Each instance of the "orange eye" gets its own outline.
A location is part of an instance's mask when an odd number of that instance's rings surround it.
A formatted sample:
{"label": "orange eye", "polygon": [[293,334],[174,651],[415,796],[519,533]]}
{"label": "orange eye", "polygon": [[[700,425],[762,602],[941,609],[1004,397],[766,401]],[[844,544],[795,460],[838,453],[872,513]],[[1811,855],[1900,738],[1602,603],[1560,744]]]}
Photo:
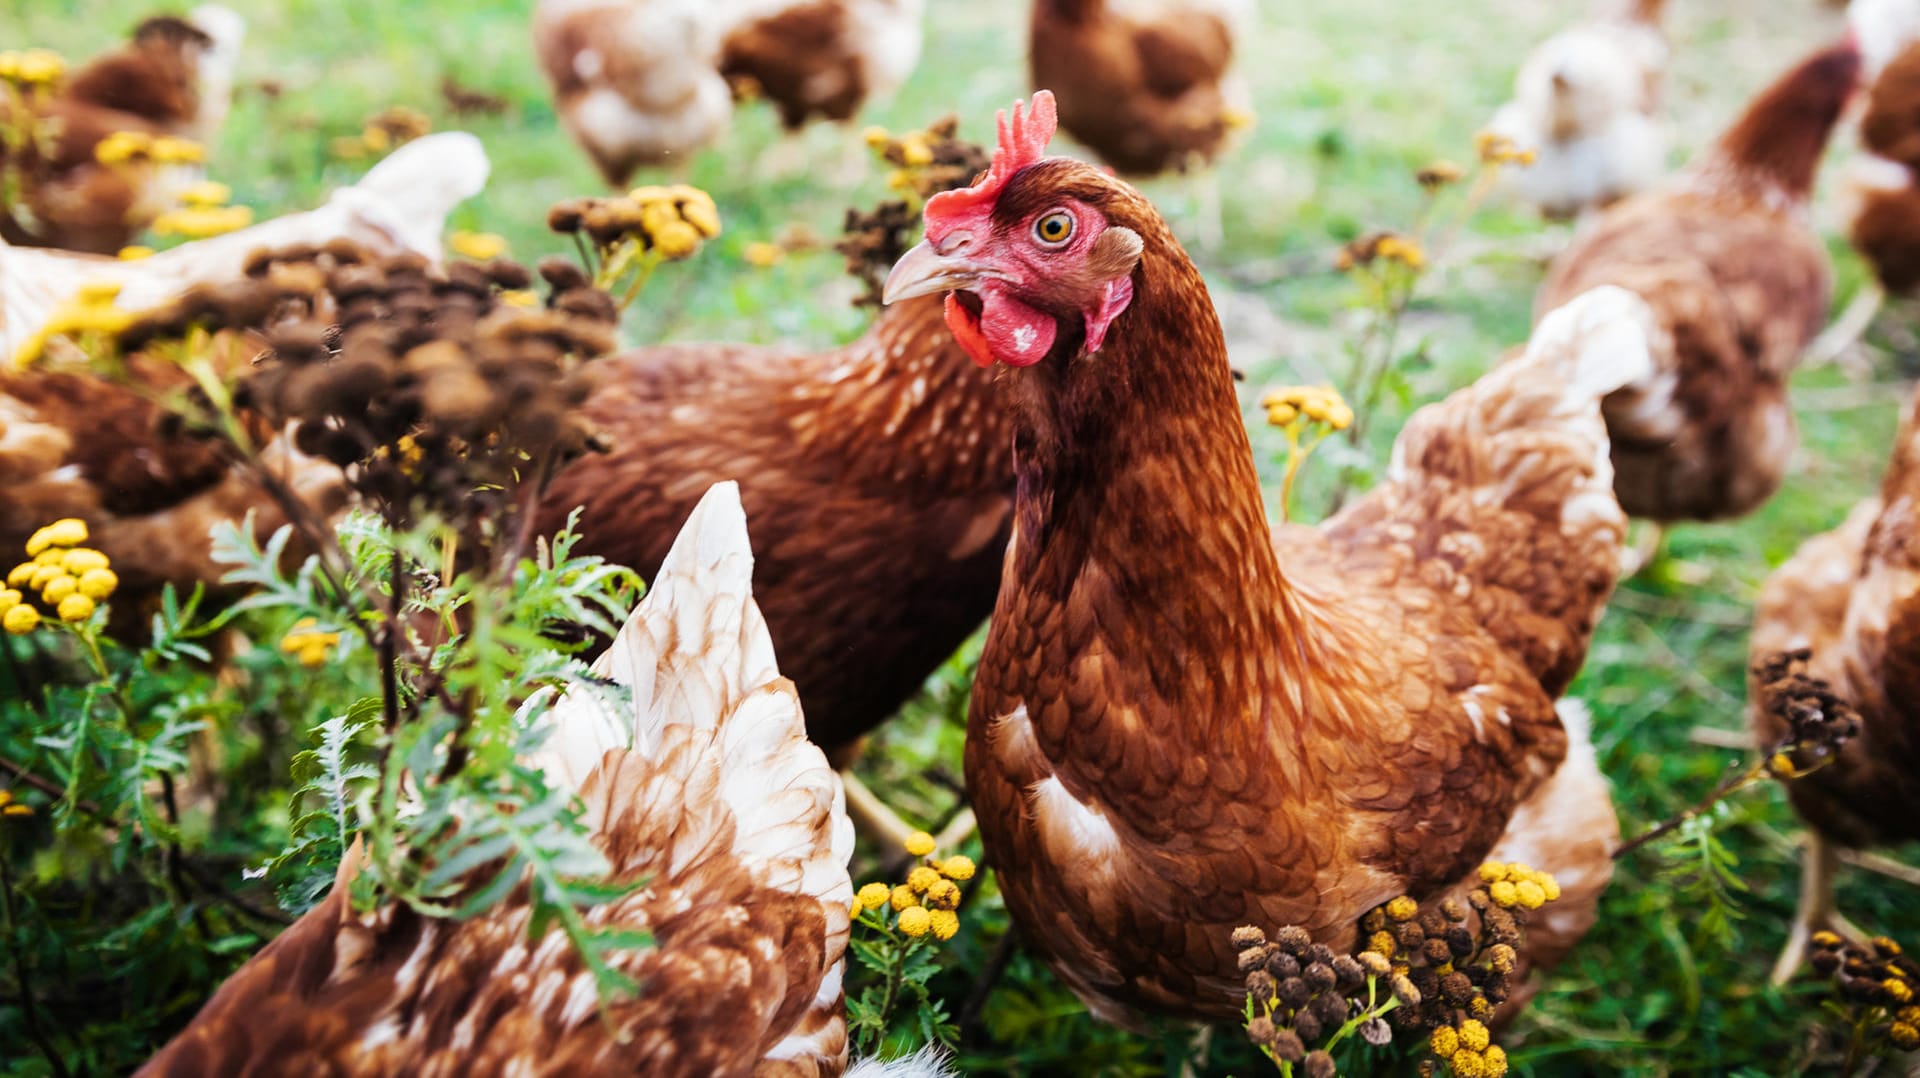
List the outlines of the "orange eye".
{"label": "orange eye", "polygon": [[1056,211],[1047,214],[1035,222],[1034,234],[1040,242],[1050,245],[1058,245],[1067,241],[1074,233],[1075,223],[1072,215],[1064,211]]}

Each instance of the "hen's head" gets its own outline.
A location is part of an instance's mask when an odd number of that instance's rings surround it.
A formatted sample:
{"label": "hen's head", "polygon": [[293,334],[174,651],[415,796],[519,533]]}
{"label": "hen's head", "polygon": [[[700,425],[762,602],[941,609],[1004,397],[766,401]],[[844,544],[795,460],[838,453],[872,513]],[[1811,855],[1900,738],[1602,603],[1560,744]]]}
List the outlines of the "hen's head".
{"label": "hen's head", "polygon": [[961,345],[981,367],[998,362],[1022,368],[1041,361],[1063,343],[1098,352],[1112,323],[1134,299],[1134,273],[1145,247],[1140,228],[1157,218],[1130,188],[1089,164],[1042,156],[1055,128],[1054,95],[1041,89],[1025,113],[1019,104],[999,115],[999,142],[988,172],[971,187],[934,195],[925,208],[925,239],[897,262],[885,285],[884,302],[947,291],[946,321]]}

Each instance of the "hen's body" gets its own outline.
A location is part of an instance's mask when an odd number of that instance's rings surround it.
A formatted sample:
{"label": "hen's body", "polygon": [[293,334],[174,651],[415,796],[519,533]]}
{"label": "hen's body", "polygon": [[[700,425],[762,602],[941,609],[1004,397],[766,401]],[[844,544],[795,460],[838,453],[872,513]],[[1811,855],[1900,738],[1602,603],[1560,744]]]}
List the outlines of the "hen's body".
{"label": "hen's body", "polygon": [[[1786,785],[1795,808],[1822,836],[1842,846],[1864,848],[1920,839],[1920,394],[1912,398],[1878,497],[1860,503],[1840,528],[1810,540],[1768,579],[1759,598],[1750,647],[1755,660],[1803,648],[1811,651],[1806,673],[1828,684],[1860,714],[1860,731],[1833,763]],[[1789,732],[1784,721],[1766,702],[1756,681],[1750,717],[1757,745],[1776,745]]]}
{"label": "hen's body", "polygon": [[233,976],[182,1035],[151,1062],[143,1075],[198,1075],[272,1072],[295,1062],[328,1074],[653,1074],[657,1075],[838,1074],[846,1059],[841,981],[849,925],[851,832],[837,780],[820,752],[806,741],[798,698],[780,671],[749,590],[752,560],[738,501],[729,489],[716,489],[697,509],[646,598],[594,671],[633,688],[632,707],[618,709],[576,690],[553,707],[554,734],[536,762],[553,782],[576,788],[616,881],[646,880],[645,887],[589,912],[591,924],[653,933],[654,946],[609,952],[608,963],[645,986],[636,996],[607,1000],[603,1014],[592,976],[559,930],[528,942],[526,887],[469,921],[432,920],[392,905],[361,915],[346,905],[348,866],[331,895]]}
{"label": "hen's body", "polygon": [[923,0],[746,0],[748,15],[726,34],[721,71],[731,81],[750,81],[756,92],[777,107],[785,127],[796,130],[814,117],[834,121],[850,121],[868,98],[889,95],[904,83],[916,65],[921,51]]}
{"label": "hen's body", "polygon": [[1849,239],[1874,271],[1882,286],[1891,293],[1909,295],[1920,289],[1920,43],[1902,50],[1879,72],[1870,89],[1867,106],[1860,123],[1861,156],[1852,162],[1847,172]]}
{"label": "hen's body", "polygon": [[1570,217],[1654,186],[1665,172],[1666,134],[1657,115],[1670,52],[1660,21],[1664,0],[1635,0],[1607,17],[1562,31],[1532,50],[1515,78],[1515,98],[1497,112],[1488,127],[1537,156],[1529,167],[1504,171],[1502,182],[1549,217]]}
{"label": "hen's body", "polygon": [[1669,188],[1621,202],[1581,233],[1555,263],[1535,302],[1540,316],[1592,287],[1615,284],[1640,294],[1655,312],[1654,376],[1609,396],[1606,407],[1618,496],[1629,514],[1658,521],[1718,519],[1750,513],[1779,487],[1797,439],[1785,382],[1824,323],[1831,294],[1827,254],[1807,220],[1807,203],[1826,140],[1851,92],[1859,61],[1850,44],[1821,52],[1788,73],[1756,99],[1740,122]]}
{"label": "hen's body", "polygon": [[1587,754],[1575,765],[1553,701],[1576,672],[1618,570],[1625,519],[1612,495],[1597,397],[1645,368],[1633,300],[1616,292],[1543,326],[1529,355],[1414,417],[1400,441],[1389,481],[1323,527],[1269,530],[1219,326],[1200,277],[1146,201],[1084,166],[1049,159],[1015,176],[999,202],[1044,205],[1064,189],[1146,240],[1130,303],[1094,357],[1069,332],[1048,359],[1010,374],[1006,389],[1018,419],[1016,526],[972,701],[966,762],[969,790],[1010,911],[1061,976],[1103,1017],[1139,1010],[1217,1018],[1240,1014],[1244,991],[1228,938],[1234,926],[1301,924],[1332,946],[1348,944],[1364,911],[1402,892],[1427,897],[1455,886],[1505,841],[1563,880],[1563,913],[1539,931],[1542,953],[1562,949],[1590,923],[1615,825],[1604,785]]}
{"label": "hen's body", "polygon": [[537,527],[554,531],[582,504],[582,549],[650,575],[673,537],[672,524],[711,482],[737,478],[758,548],[755,588],[786,671],[804,694],[811,737],[831,750],[843,746],[893,713],[990,613],[1010,521],[1011,471],[1006,420],[992,398],[992,375],[967,363],[942,319],[940,301],[929,299],[883,312],[866,334],[843,348],[816,353],[733,344],[655,347],[599,361],[603,380],[585,409],[615,444],[610,453],[582,458],[559,475],[542,505]]}
{"label": "hen's body", "polygon": [[1029,58],[1032,84],[1056,93],[1061,127],[1124,175],[1150,175],[1212,160],[1236,125],[1236,114],[1245,108],[1245,94],[1231,74],[1236,28],[1252,16],[1252,6],[1239,0],[1034,0]]}
{"label": "hen's body", "polygon": [[132,161],[109,165],[96,159],[96,148],[105,137],[121,131],[204,140],[216,133],[227,109],[233,68],[243,27],[239,17],[221,7],[196,11],[196,22],[164,17],[143,22],[129,45],[97,58],[73,74],[57,95],[33,110],[43,124],[50,124],[55,135],[45,153],[26,145],[11,162],[0,147],[0,161],[19,172],[24,195],[21,205],[0,216],[0,239],[16,245],[43,246],[105,254],[117,252],[173,203],[179,192],[201,175],[200,169]]}
{"label": "hen's body", "polygon": [[555,94],[556,108],[565,129],[584,149],[610,184],[623,185],[637,167],[680,161],[720,136],[732,114],[731,94],[718,66],[729,4],[697,0],[540,0],[533,14],[533,42],[537,58]]}
{"label": "hen's body", "polygon": [[[185,390],[186,377],[174,363],[137,361],[132,366],[139,389],[87,375],[38,369],[19,370],[0,359],[0,545],[18,550],[36,526],[67,516],[86,520],[96,545],[111,557],[130,595],[167,584],[214,583],[227,571],[210,557],[209,529],[217,522],[236,522],[255,511],[256,525],[269,533],[281,519],[280,509],[246,473],[207,443],[162,431],[152,396]],[[262,248],[349,238],[376,252],[412,250],[438,258],[440,226],[453,205],[481,190],[489,164],[475,137],[445,132],[402,148],[317,210],[283,216],[228,235],[197,241],[136,261],[0,244],[0,357],[10,358],[83,285],[101,280],[120,284],[119,307],[136,311],[158,305],[194,285],[239,280],[249,253]],[[342,493],[338,469],[277,444],[269,451],[292,488],[324,512],[338,505]],[[249,351],[240,345],[231,358],[244,363]]]}

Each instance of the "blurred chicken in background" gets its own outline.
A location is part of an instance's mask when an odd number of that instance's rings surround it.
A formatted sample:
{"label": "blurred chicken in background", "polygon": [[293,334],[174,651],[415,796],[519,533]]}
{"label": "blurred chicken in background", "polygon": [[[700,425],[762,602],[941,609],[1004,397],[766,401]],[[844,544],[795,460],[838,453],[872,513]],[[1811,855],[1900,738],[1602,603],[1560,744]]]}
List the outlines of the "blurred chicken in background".
{"label": "blurred chicken in background", "polygon": [[0,237],[15,245],[58,247],[103,254],[116,252],[174,204],[181,193],[205,177],[197,162],[223,123],[231,100],[234,67],[245,28],[242,18],[224,7],[205,5],[186,18],[162,14],[141,22],[127,45],[96,58],[46,92],[0,97],[0,125],[33,136],[0,142],[0,170],[17,196],[0,203]]}
{"label": "blurred chicken in background", "polygon": [[1515,197],[1538,207],[1547,217],[1569,218],[1652,187],[1665,174],[1667,135],[1659,114],[1670,49],[1660,24],[1664,0],[1612,0],[1615,6],[1599,18],[1562,31],[1532,50],[1515,79],[1515,97],[1495,114],[1488,128],[1537,156],[1531,167],[1506,172],[1508,188]]}
{"label": "blurred chicken in background", "polygon": [[562,124],[612,186],[623,186],[639,167],[665,165],[685,169],[693,154],[723,137],[737,96],[765,98],[777,108],[787,129],[797,129],[815,117],[838,121],[850,120],[868,99],[892,93],[912,71],[920,55],[923,0],[540,0],[534,11],[534,44],[541,66],[553,88]]}

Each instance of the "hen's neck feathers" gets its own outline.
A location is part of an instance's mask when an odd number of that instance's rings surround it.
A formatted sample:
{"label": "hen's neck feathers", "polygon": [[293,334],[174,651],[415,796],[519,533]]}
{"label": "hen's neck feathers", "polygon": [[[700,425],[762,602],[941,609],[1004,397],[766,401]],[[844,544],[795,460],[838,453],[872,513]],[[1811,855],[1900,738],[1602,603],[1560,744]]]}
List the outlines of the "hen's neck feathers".
{"label": "hen's neck feathers", "polygon": [[1854,89],[1860,68],[1860,57],[1853,45],[1841,44],[1820,51],[1787,72],[1752,101],[1740,119],[1690,171],[1689,188],[1705,195],[1749,202],[1778,210],[1801,210],[1807,205],[1828,139]]}
{"label": "hen's neck feathers", "polygon": [[[1070,623],[1097,623],[1107,659],[1148,669],[1161,713],[1180,715],[1187,734],[1206,741],[1216,726],[1245,722],[1244,714],[1298,696],[1306,676],[1307,633],[1277,559],[1220,326],[1202,277],[1149,204],[1124,194],[1104,208],[1113,222],[1138,231],[1145,243],[1131,304],[1115,323],[1101,352],[1085,355],[1077,333],[1067,334],[1054,358],[1011,375],[1019,419],[1015,435],[1016,529],[1001,595],[1001,611],[1020,603],[1027,618],[1043,607]],[[1260,657],[1251,662],[1223,662],[1205,679],[1191,676],[1199,647],[1214,656]],[[1071,758],[1064,746],[1047,745],[1055,760]]]}

